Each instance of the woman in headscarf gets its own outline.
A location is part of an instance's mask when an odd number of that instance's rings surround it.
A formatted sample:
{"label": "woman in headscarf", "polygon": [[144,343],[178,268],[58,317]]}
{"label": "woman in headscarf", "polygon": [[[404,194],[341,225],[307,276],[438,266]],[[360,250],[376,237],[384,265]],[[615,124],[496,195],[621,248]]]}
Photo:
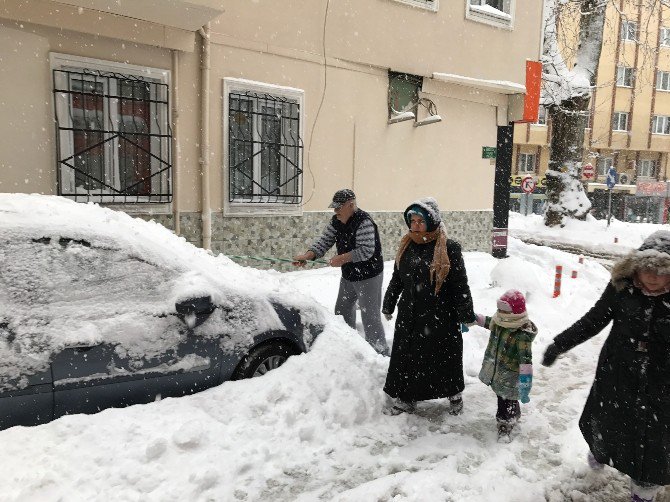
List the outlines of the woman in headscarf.
{"label": "woman in headscarf", "polygon": [[450,402],[449,413],[456,415],[462,413],[463,405],[461,393],[464,388],[461,324],[471,325],[476,321],[460,245],[447,237],[437,203],[432,197],[414,201],[403,213],[409,231],[400,242],[395,261],[394,272],[384,298],[382,311],[389,320],[398,303],[398,311],[390,363],[384,391],[391,398],[385,412],[391,414],[414,411],[416,402],[426,400],[448,397]]}
{"label": "woman in headscarf", "polygon": [[651,502],[661,486],[670,484],[670,231],[659,230],[648,237],[639,249],[632,252],[613,267],[611,279],[601,297],[583,317],[556,337],[546,350],[542,364],[546,366],[553,365],[557,357],[598,334],[613,320],[613,325],[600,353],[594,381],[579,422],[579,427],[590,449],[587,460],[592,469],[602,469],[606,464],[631,477],[631,500],[635,502]]}

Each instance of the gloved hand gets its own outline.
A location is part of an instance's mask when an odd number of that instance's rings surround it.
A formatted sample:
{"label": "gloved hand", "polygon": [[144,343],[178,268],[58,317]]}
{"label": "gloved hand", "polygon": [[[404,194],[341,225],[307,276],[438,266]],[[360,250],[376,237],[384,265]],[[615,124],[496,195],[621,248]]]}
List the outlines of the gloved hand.
{"label": "gloved hand", "polygon": [[548,367],[553,365],[558,356],[562,354],[559,348],[553,343],[546,348],[542,362],[542,365]]}
{"label": "gloved hand", "polygon": [[519,377],[519,382],[518,386],[519,390],[519,396],[521,403],[526,404],[530,401],[529,395],[532,385],[532,374],[521,374]]}
{"label": "gloved hand", "polygon": [[391,313],[383,313],[383,314],[388,321],[392,320],[393,316],[393,314]]}
{"label": "gloved hand", "polygon": [[485,327],[485,325],[486,319],[484,315],[480,314],[476,314],[476,319],[475,324],[476,324],[481,327]]}

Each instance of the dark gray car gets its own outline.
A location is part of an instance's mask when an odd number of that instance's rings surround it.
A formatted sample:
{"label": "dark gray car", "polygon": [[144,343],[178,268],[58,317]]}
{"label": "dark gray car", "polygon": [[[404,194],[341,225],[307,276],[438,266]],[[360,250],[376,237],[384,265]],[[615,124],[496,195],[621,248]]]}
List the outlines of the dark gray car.
{"label": "dark gray car", "polygon": [[[69,413],[93,413],[108,407],[119,407],[198,392],[226,381],[259,376],[281,365],[288,357],[306,351],[322,328],[320,312],[303,301],[286,301],[286,293],[260,288],[264,277],[196,249],[168,232],[124,216],[113,216],[118,227],[115,231],[79,230],[73,236],[69,227],[45,229],[45,224],[25,217],[21,226],[0,226],[0,312],[0,428],[44,423]],[[116,240],[125,230],[133,235]],[[95,209],[110,218],[111,211]]]}

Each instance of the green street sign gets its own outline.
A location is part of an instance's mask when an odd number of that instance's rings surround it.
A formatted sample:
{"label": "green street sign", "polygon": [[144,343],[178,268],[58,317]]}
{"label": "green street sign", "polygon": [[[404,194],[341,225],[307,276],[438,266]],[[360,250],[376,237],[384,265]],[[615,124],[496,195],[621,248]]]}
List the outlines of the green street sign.
{"label": "green street sign", "polygon": [[485,159],[492,159],[496,158],[496,155],[497,151],[496,147],[488,147],[484,146],[486,147],[482,147],[482,158]]}

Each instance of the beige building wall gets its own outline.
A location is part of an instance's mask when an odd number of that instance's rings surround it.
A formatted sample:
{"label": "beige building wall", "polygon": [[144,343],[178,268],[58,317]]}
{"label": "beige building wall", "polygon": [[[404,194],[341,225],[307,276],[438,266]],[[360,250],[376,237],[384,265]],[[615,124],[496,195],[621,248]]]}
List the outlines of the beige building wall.
{"label": "beige building wall", "polygon": [[[225,219],[227,187],[224,95],[224,79],[239,78],[304,91],[302,134],[303,149],[303,211],[325,211],[335,189],[353,187],[363,208],[373,211],[401,212],[412,199],[433,194],[445,211],[492,210],[494,166],[482,157],[482,146],[496,146],[496,126],[508,123],[509,96],[525,83],[525,59],[537,59],[540,51],[542,3],[511,0],[513,17],[505,26],[495,26],[472,17],[467,0],[426,3],[430,8],[416,7],[422,0],[349,0],[313,3],[306,0],[229,0],[214,9],[213,2],[175,1],[164,16],[141,9],[136,14],[146,19],[127,18],[119,5],[105,13],[101,2],[35,0],[28,5],[17,0],[6,0],[0,10],[0,89],[2,93],[0,131],[0,190],[57,194],[53,83],[49,58],[55,53],[166,71],[169,84],[176,69],[179,76],[177,117],[179,126],[175,199],[174,204],[114,206],[132,212],[170,216],[176,206],[183,213],[197,214],[202,209],[201,142],[201,37],[185,19],[181,24],[173,9],[199,2],[210,17],[209,130],[209,209]],[[388,125],[388,70],[415,74],[424,78],[421,96],[433,100],[442,122],[415,128],[412,121]],[[461,83],[455,84],[433,78],[437,72]],[[172,67],[173,50],[178,52],[178,67]]]}

